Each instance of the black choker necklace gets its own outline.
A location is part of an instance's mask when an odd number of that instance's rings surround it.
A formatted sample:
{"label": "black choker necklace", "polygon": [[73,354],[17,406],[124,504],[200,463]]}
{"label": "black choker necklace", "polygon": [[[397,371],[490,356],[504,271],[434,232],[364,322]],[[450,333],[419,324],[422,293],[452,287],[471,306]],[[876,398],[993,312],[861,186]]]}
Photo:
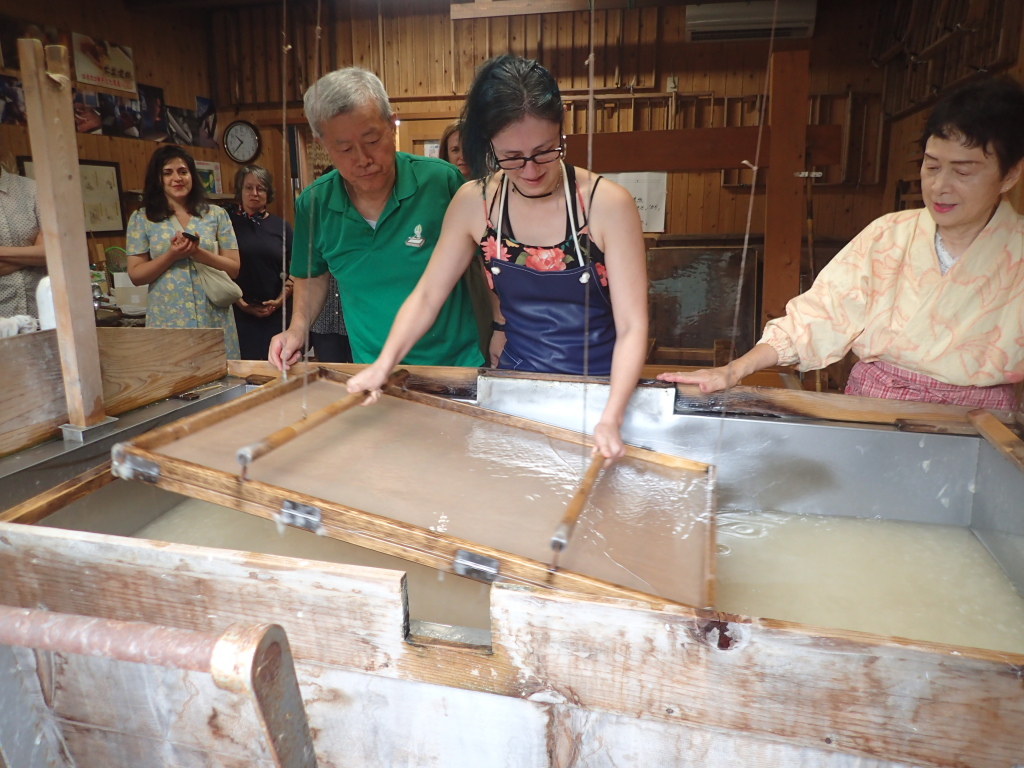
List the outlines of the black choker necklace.
{"label": "black choker necklace", "polygon": [[550,191],[547,193],[539,195],[529,195],[522,193],[514,183],[512,183],[513,189],[521,196],[528,199],[539,199],[551,196],[555,190]]}

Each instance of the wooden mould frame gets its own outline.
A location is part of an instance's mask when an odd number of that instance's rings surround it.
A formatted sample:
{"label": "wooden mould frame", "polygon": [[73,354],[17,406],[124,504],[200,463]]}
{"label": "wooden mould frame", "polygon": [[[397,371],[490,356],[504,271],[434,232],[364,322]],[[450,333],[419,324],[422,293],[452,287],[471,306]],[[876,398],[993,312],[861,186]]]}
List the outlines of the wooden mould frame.
{"label": "wooden mould frame", "polygon": [[[677,602],[563,569],[550,570],[548,564],[469,541],[252,479],[241,480],[239,475],[198,465],[185,460],[161,454],[155,450],[300,388],[306,378],[344,383],[349,375],[325,368],[318,368],[269,384],[242,397],[152,431],[112,448],[112,473],[119,478],[150,483],[162,489],[280,522],[285,502],[316,508],[320,513],[320,533],[345,542],[454,574],[460,550],[497,560],[501,566],[498,581],[606,597],[633,599],[656,607]],[[585,445],[586,435],[428,394],[388,386],[386,395],[495,423],[536,432],[566,442]],[[666,466],[705,473],[707,488],[706,509],[713,514],[716,508],[716,479],[714,466],[627,445],[626,456]],[[715,534],[711,523],[706,539],[701,607],[714,605]]]}

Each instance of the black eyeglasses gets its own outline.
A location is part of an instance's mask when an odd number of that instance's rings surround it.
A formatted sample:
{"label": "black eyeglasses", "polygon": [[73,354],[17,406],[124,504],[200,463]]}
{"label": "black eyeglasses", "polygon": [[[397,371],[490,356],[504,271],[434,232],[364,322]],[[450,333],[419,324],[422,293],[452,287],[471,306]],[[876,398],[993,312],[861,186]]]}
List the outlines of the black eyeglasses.
{"label": "black eyeglasses", "polygon": [[529,157],[520,157],[504,159],[498,159],[492,144],[491,148],[494,159],[498,167],[504,170],[516,170],[524,168],[527,163],[531,161],[538,165],[551,163],[559,159],[563,156],[564,144],[559,144],[559,146],[553,149],[543,151]]}

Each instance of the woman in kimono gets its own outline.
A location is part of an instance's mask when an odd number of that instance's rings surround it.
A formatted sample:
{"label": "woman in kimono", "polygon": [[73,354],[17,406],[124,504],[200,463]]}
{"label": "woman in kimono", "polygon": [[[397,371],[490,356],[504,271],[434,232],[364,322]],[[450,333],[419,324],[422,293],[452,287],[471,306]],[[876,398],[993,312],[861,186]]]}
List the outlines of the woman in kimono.
{"label": "woman in kimono", "polygon": [[925,208],[888,214],[869,225],[822,270],[809,291],[789,301],[785,316],[769,322],[758,345],[727,367],[659,375],[662,380],[698,385],[703,393],[732,387],[751,373],[775,365],[795,365],[801,370],[817,370],[843,358],[851,350],[860,358],[850,374],[846,394],[999,409],[1013,407],[1013,383],[1024,379],[1024,220],[1004,197],[1019,180],[1024,162],[1024,87],[1009,78],[995,78],[967,85],[943,97],[932,110],[922,137],[921,183]]}

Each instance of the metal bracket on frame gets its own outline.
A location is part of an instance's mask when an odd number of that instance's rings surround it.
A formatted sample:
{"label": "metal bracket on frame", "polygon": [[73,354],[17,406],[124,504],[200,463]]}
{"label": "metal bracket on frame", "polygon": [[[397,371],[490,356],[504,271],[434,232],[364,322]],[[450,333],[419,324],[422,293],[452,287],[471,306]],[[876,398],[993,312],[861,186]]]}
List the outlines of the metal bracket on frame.
{"label": "metal bracket on frame", "polygon": [[453,563],[454,572],[458,575],[487,583],[492,583],[498,578],[500,564],[498,560],[475,553],[460,549],[456,553]]}
{"label": "metal bracket on frame", "polygon": [[283,500],[281,509],[275,518],[279,523],[311,531],[318,534],[322,534],[323,530],[321,510],[317,507],[288,500]]}
{"label": "metal bracket on frame", "polygon": [[123,446],[119,444],[112,449],[112,462],[111,471],[113,475],[125,480],[136,480],[155,485],[160,479],[160,468],[155,462],[130,454],[125,454]]}

